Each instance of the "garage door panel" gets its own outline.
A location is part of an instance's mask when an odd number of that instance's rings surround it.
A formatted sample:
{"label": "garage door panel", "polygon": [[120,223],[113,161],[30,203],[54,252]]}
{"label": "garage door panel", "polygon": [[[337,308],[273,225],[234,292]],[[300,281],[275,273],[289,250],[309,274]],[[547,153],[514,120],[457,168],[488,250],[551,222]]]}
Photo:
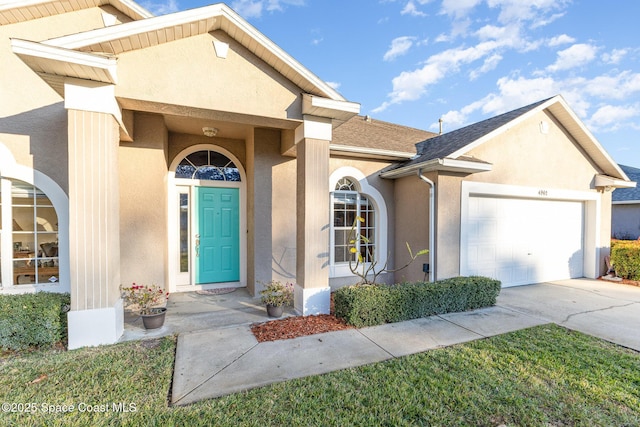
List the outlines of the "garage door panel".
{"label": "garage door panel", "polygon": [[504,286],[508,286],[579,277],[583,276],[583,252],[584,206],[582,202],[566,201],[559,201],[471,196],[468,201],[467,238],[466,258],[467,266],[462,269],[470,274],[484,275],[502,280]]}

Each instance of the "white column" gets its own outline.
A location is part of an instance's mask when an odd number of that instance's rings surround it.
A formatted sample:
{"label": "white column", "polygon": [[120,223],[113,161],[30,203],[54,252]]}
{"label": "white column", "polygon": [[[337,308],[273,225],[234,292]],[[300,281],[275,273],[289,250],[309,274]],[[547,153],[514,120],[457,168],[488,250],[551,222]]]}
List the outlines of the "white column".
{"label": "white column", "polygon": [[296,130],[297,152],[297,244],[297,281],[295,289],[295,309],[303,315],[328,314],[330,309],[329,264],[329,194],[327,190],[329,175],[329,145],[331,138],[331,119],[305,116],[305,122]]}
{"label": "white column", "polygon": [[119,176],[118,159],[119,129],[117,119],[119,112],[114,94],[113,86],[74,80],[65,84],[65,106],[68,111],[69,195],[69,231],[71,310],[68,315],[69,327],[69,348],[115,343],[122,334],[124,329],[123,306],[119,291],[120,280],[119,205]]}

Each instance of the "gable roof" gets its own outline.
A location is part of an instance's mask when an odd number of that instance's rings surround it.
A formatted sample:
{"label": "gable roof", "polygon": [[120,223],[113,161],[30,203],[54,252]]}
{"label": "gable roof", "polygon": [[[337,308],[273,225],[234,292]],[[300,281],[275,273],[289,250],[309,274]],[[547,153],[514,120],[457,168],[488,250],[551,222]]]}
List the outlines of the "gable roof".
{"label": "gable roof", "polygon": [[47,54],[39,55],[33,45],[29,52],[16,52],[28,65],[42,73],[57,75],[58,71],[50,63],[52,49],[59,49],[60,57],[69,57],[68,51],[75,51],[90,55],[113,57],[121,53],[153,46],[218,30],[224,31],[231,37],[307,93],[340,101],[347,101],[337,91],[306,68],[227,6],[220,3],[213,5],[135,21],[52,39],[42,42],[41,50],[47,50]]}
{"label": "gable roof", "polygon": [[[636,186],[635,188],[619,188],[614,190],[612,194],[612,200],[614,204],[636,203],[640,203],[640,188]],[[619,165],[632,182],[640,182],[640,169],[634,167],[623,165]]]}
{"label": "gable roof", "polygon": [[111,5],[126,15],[135,20],[148,18],[153,16],[152,14],[136,3],[130,0],[72,0],[63,2],[58,0],[20,0],[16,1],[9,1],[0,5],[0,25],[7,25],[56,15],[100,6]]}
{"label": "gable roof", "polygon": [[474,168],[478,166],[476,171],[491,170],[485,166],[479,166],[483,161],[466,157],[468,152],[515,126],[538,112],[545,110],[556,118],[564,128],[574,139],[601,170],[604,175],[613,179],[606,181],[614,186],[630,180],[604,149],[582,122],[570,108],[562,96],[557,95],[552,97],[511,111],[421,142],[417,147],[418,155],[409,161],[399,164],[383,172],[382,176],[388,178],[407,175],[418,169],[425,169],[442,170],[444,162],[449,164],[448,170],[453,170],[455,161],[464,161],[462,171],[472,173]]}
{"label": "gable roof", "polygon": [[397,159],[408,159],[415,156],[417,143],[437,135],[431,132],[374,119],[368,116],[356,115],[334,129],[330,147],[333,153],[343,152],[352,155],[360,154],[369,157],[373,154],[383,157]]}

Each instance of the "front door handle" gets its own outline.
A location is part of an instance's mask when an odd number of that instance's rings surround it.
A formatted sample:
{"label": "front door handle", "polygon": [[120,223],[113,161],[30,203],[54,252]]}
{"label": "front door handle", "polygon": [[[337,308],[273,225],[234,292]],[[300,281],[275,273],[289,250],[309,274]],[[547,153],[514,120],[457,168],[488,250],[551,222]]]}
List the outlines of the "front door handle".
{"label": "front door handle", "polygon": [[198,234],[196,234],[195,247],[195,256],[198,257],[199,257],[200,239],[200,235]]}

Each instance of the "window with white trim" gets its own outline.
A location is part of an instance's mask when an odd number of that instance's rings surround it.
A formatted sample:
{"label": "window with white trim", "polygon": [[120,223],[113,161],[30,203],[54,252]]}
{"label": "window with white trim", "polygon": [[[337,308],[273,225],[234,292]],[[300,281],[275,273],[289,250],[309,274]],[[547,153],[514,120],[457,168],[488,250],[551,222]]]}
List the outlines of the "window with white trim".
{"label": "window with white trim", "polygon": [[0,253],[0,271],[7,270],[12,272],[10,283],[2,283],[3,287],[10,285],[27,285],[59,282],[58,229],[58,217],[52,202],[47,195],[36,186],[19,180],[0,177],[0,248],[13,249],[8,253]]}
{"label": "window with white trim", "polygon": [[[349,178],[345,177],[338,180],[334,190],[331,194],[332,239],[333,245],[331,256],[332,264],[347,264],[351,261],[355,261],[358,251],[362,256],[363,262],[370,262],[375,259],[376,243],[376,214],[374,205],[368,196],[360,192],[357,183]],[[358,235],[363,235],[367,239],[356,239]],[[356,253],[351,252],[352,247],[356,247]]]}

